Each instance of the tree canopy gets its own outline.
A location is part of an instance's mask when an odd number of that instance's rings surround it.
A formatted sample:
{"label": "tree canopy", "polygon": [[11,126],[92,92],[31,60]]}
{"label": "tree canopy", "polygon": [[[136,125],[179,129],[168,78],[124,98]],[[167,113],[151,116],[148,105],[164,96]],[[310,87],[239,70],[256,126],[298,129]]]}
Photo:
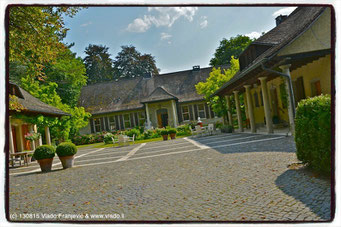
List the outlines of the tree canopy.
{"label": "tree canopy", "polygon": [[200,82],[195,86],[198,93],[199,94],[203,94],[205,99],[207,102],[212,108],[214,112],[220,116],[225,116],[227,113],[226,101],[218,96],[215,96],[211,97],[214,93],[216,91],[224,84],[230,80],[239,70],[239,63],[238,59],[237,59],[232,56],[230,60],[230,67],[227,69],[223,69],[224,73],[222,73],[222,71],[220,67],[217,68],[213,67],[212,72],[211,70],[210,75],[205,82]]}
{"label": "tree canopy", "polygon": [[94,45],[90,44],[85,50],[86,55],[87,55],[84,59],[84,63],[86,68],[86,72],[88,79],[88,83],[91,84],[97,83],[99,82],[108,81],[112,80],[114,76],[113,72],[113,68],[112,66],[113,62],[108,51],[109,49],[108,47],[100,45]]}
{"label": "tree canopy", "polygon": [[131,78],[135,77],[142,76],[146,73],[150,73],[154,75],[158,75],[160,70],[156,67],[155,58],[150,54],[142,54],[138,51],[137,51],[135,47],[131,45],[132,46],[121,46],[122,50],[118,53],[114,61],[114,66],[115,78]]}
{"label": "tree canopy", "polygon": [[223,65],[228,65],[232,56],[238,57],[242,52],[253,40],[251,39],[247,36],[237,35],[236,37],[232,37],[228,40],[224,38],[220,43],[219,47],[215,50],[214,56],[210,61],[210,65],[215,67]]}

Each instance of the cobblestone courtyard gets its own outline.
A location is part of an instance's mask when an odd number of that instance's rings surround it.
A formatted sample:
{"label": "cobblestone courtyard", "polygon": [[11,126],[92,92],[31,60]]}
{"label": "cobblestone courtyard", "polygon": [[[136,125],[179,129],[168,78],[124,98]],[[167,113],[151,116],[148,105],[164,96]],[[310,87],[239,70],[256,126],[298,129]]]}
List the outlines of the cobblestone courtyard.
{"label": "cobblestone courtyard", "polygon": [[228,221],[279,221],[296,220],[294,221],[330,220],[330,183],[327,179],[317,178],[304,169],[292,169],[287,166],[297,162],[293,137],[233,133],[188,139],[142,144],[119,148],[96,148],[88,147],[79,149],[74,168],[63,171],[56,156],[52,172],[43,174],[37,171],[38,165],[33,163],[28,167],[11,169],[9,181],[10,185],[9,198],[11,220],[71,220],[70,217],[63,216],[41,217],[45,214],[57,215],[61,214],[84,215],[75,220],[145,220],[149,220]]}

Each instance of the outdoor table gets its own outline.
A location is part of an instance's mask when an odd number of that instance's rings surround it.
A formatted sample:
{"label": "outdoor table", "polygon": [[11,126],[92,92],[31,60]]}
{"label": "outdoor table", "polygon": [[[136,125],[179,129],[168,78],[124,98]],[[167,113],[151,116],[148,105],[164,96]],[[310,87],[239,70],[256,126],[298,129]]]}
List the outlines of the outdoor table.
{"label": "outdoor table", "polygon": [[15,158],[14,157],[18,156],[20,157],[19,161],[21,167],[22,164],[21,163],[22,160],[21,159],[22,155],[24,158],[24,166],[26,162],[27,167],[28,165],[28,155],[33,154],[33,151],[26,151],[22,152],[10,153],[10,159],[12,163],[12,167],[14,167],[14,163],[15,159],[14,161]]}

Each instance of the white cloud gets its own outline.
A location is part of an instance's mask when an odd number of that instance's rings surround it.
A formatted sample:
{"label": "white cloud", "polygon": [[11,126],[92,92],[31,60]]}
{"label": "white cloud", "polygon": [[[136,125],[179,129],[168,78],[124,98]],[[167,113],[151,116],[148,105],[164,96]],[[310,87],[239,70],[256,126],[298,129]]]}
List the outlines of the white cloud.
{"label": "white cloud", "polygon": [[288,15],[296,9],[298,7],[285,7],[287,8],[283,8],[274,12],[272,15],[272,16],[276,17],[280,15]]}
{"label": "white cloud", "polygon": [[207,18],[208,17],[204,16],[200,18],[203,20],[200,24],[200,26],[202,29],[206,27],[207,27],[208,23]]}
{"label": "white cloud", "polygon": [[161,40],[165,40],[168,39],[172,37],[173,36],[167,33],[162,32],[160,35],[161,35]]}
{"label": "white cloud", "polygon": [[92,24],[91,20],[90,22],[79,25],[82,27],[85,27]]}
{"label": "white cloud", "polygon": [[252,39],[256,38],[256,39],[260,37],[260,36],[263,34],[255,31],[252,32],[244,35],[247,36]]}
{"label": "white cloud", "polygon": [[192,21],[195,14],[199,7],[148,7],[149,14],[145,15],[140,18],[136,18],[133,22],[129,24],[126,30],[130,32],[145,32],[153,25],[157,27],[164,26],[171,27],[175,22],[177,20],[182,17],[186,18],[190,22]]}

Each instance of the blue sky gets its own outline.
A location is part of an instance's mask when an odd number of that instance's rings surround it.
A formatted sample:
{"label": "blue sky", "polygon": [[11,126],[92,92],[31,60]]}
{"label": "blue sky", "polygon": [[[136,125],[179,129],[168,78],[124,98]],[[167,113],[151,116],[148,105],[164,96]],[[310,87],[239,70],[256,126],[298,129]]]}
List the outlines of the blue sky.
{"label": "blue sky", "polygon": [[66,26],[70,29],[64,41],[69,43],[74,42],[75,46],[71,48],[78,56],[85,57],[84,50],[90,44],[99,44],[108,46],[113,60],[123,45],[133,45],[142,53],[147,53],[151,54],[155,57],[157,67],[161,69],[161,73],[171,72],[190,69],[195,65],[199,65],[206,68],[220,42],[224,38],[228,39],[239,34],[257,37],[263,32],[271,30],[275,25],[275,17],[280,14],[286,15],[295,9],[292,7],[90,7],[87,9],[83,9],[74,18],[65,18]]}

